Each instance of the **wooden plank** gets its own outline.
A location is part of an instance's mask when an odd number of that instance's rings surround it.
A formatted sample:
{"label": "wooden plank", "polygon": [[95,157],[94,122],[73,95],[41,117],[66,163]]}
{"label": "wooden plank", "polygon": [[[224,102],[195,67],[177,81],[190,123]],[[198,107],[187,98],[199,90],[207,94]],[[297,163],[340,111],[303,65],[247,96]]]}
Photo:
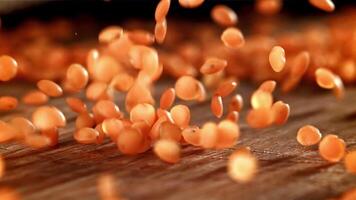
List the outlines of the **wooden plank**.
{"label": "wooden plank", "polygon": [[[23,196],[25,200],[52,199],[58,200],[71,199],[98,199],[96,188],[97,177],[104,172],[110,172],[116,177],[123,195],[129,199],[241,199],[248,200],[301,199],[324,199],[337,196],[349,189],[356,186],[356,176],[346,173],[342,163],[333,165],[326,162],[319,157],[317,147],[302,147],[295,139],[298,128],[306,124],[311,124],[320,128],[323,134],[332,133],[337,134],[346,141],[348,149],[356,149],[356,135],[354,131],[356,124],[356,108],[354,104],[356,100],[356,88],[347,89],[346,98],[342,101],[337,101],[330,93],[306,87],[287,95],[276,95],[276,99],[281,99],[290,104],[292,112],[287,125],[258,130],[249,128],[245,122],[246,108],[242,113],[240,125],[242,134],[241,138],[235,148],[220,150],[203,150],[199,148],[188,146],[183,146],[183,157],[180,163],[172,165],[161,162],[151,151],[135,156],[121,155],[114,144],[107,141],[102,145],[84,145],[78,144],[72,139],[73,125],[75,115],[66,107],[62,98],[50,102],[63,110],[68,120],[68,126],[60,131],[60,142],[58,146],[41,151],[33,150],[18,144],[12,144],[0,145],[0,153],[4,155],[6,159],[7,169],[6,174],[0,181],[0,186],[11,186],[17,189]],[[226,174],[226,166],[227,156],[236,148],[249,145],[253,152],[258,158],[260,164],[259,173],[253,181],[247,184],[239,184],[232,181]],[[208,120],[215,120],[209,110],[209,102],[201,104],[191,104],[193,122],[200,124]],[[0,87],[1,93],[19,96],[31,87],[24,84],[12,84]],[[29,116],[33,109],[22,105],[16,112],[1,115],[1,119],[6,120],[15,115]],[[237,90],[247,97],[251,92],[253,87],[249,85],[243,85]],[[172,86],[172,82],[163,81],[156,91],[156,96],[166,87]],[[122,95],[118,101],[122,103]]]}

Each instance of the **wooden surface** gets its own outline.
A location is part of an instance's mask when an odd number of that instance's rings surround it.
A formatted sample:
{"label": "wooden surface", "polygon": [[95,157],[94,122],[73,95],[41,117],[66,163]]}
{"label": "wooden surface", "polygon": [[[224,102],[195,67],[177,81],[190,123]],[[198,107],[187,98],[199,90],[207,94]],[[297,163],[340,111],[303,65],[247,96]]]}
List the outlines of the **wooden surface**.
{"label": "wooden surface", "polygon": [[[189,146],[184,146],[181,163],[172,165],[163,163],[150,151],[137,156],[129,156],[121,155],[114,144],[108,141],[101,145],[80,145],[72,139],[74,115],[65,105],[63,99],[55,99],[50,102],[62,109],[67,116],[68,126],[60,131],[60,142],[58,146],[44,150],[32,150],[19,144],[12,144],[0,145],[0,153],[5,156],[7,167],[6,175],[0,181],[0,186],[12,186],[19,191],[25,200],[37,200],[98,199],[96,188],[96,179],[102,172],[111,172],[116,178],[124,197],[131,199],[173,199],[177,200],[188,199],[230,199],[253,200],[318,200],[337,196],[346,190],[356,186],[356,176],[346,173],[343,164],[330,164],[321,159],[318,154],[317,147],[303,147],[298,144],[295,138],[297,129],[303,125],[310,124],[319,127],[323,134],[332,133],[337,134],[346,141],[348,150],[356,149],[356,88],[347,89],[345,101],[337,101],[330,93],[310,88],[309,86],[287,95],[276,95],[276,99],[282,99],[290,104],[292,112],[287,125],[272,127],[267,129],[255,130],[248,127],[245,122],[246,104],[240,123],[242,135],[236,147],[244,145],[250,146],[253,152],[258,158],[260,165],[258,174],[252,182],[243,185],[233,182],[226,174],[226,163],[227,157],[235,148],[216,151],[212,150],[204,150]],[[209,102],[197,105],[192,103],[193,122],[200,124],[208,120],[215,120],[209,110]],[[0,87],[1,95],[8,94],[18,95],[29,89],[28,83]],[[22,115],[29,116],[33,108],[21,106],[16,112],[1,114],[1,119],[5,120],[14,115]],[[250,94],[252,86],[244,85],[237,90],[246,97]],[[156,93],[168,86],[172,83],[162,83]]]}

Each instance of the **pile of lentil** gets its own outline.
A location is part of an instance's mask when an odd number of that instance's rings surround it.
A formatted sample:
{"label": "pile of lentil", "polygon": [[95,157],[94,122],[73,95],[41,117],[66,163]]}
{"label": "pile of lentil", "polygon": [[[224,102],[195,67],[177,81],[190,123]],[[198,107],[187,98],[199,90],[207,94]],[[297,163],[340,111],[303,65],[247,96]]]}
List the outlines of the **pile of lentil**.
{"label": "pile of lentil", "polygon": [[[211,11],[211,17],[215,25],[202,24],[184,30],[184,25],[174,22],[170,23],[166,18],[169,12],[171,0],[160,0],[154,14],[155,25],[153,30],[139,29],[128,29],[115,25],[103,29],[98,36],[98,43],[63,45],[59,41],[71,39],[73,25],[65,20],[46,24],[31,21],[12,31],[0,33],[0,80],[4,82],[14,79],[25,79],[37,82],[37,89],[29,91],[20,99],[10,96],[0,96],[0,112],[15,110],[20,103],[30,106],[37,106],[31,118],[15,117],[7,121],[0,121],[0,143],[15,141],[36,149],[58,145],[58,131],[66,126],[66,116],[56,107],[48,104],[48,100],[66,95],[66,104],[77,115],[73,137],[80,144],[100,144],[108,138],[115,143],[122,154],[133,155],[143,153],[152,149],[158,158],[167,163],[178,163],[181,158],[181,146],[187,144],[206,149],[221,149],[234,147],[240,136],[239,113],[247,100],[236,92],[240,80],[248,80],[260,83],[259,87],[253,92],[249,101],[251,106],[245,120],[251,128],[261,129],[271,126],[280,126],[287,123],[291,107],[286,102],[275,100],[272,93],[278,87],[284,92],[292,91],[303,81],[315,82],[321,88],[332,90],[337,98],[342,99],[344,95],[344,82],[354,83],[356,79],[356,50],[351,41],[356,41],[356,24],[353,20],[356,16],[356,11],[351,9],[329,18],[323,26],[315,24],[303,27],[289,32],[275,33],[277,26],[267,26],[257,23],[247,36],[238,26],[239,19],[234,10],[225,5],[216,5]],[[304,125],[296,134],[297,141],[304,146],[318,145],[320,156],[331,164],[344,160],[346,170],[356,175],[356,151],[347,151],[344,140],[335,134],[322,134],[319,129],[311,125]],[[249,181],[258,174],[258,161],[250,147],[241,147],[230,155],[227,164],[228,175],[235,181],[244,183]],[[177,97],[182,102],[203,102],[210,101],[211,113],[220,120],[209,121],[198,125],[190,123],[192,117],[189,106],[175,103]],[[98,179],[98,189],[103,200],[122,199],[115,187],[111,175],[106,174]],[[281,10],[282,0],[256,0],[256,12],[265,15],[275,15]],[[165,89],[158,100],[153,98],[152,91],[157,81],[163,78],[163,73],[176,79],[174,86]],[[335,9],[332,0],[309,0],[310,4],[328,13]],[[195,8],[203,4],[205,0],[178,0],[181,6],[188,9]],[[5,188],[0,190],[1,199],[20,199],[19,195],[12,189]],[[124,107],[117,106],[114,93],[125,96]],[[5,172],[5,160],[0,154],[0,179]],[[356,199],[355,191],[349,191],[341,199]],[[85,98],[79,98],[77,94],[84,92]],[[91,101],[92,107],[87,106],[87,101]],[[230,102],[225,107],[222,102]]]}

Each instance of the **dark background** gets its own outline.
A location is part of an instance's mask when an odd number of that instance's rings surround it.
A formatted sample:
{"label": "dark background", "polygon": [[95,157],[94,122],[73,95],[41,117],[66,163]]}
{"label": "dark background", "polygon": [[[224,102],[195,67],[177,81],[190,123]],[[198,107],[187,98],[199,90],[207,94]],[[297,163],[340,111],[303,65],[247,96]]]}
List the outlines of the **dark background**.
{"label": "dark background", "polygon": [[[7,14],[1,16],[3,28],[14,27],[23,21],[30,18],[38,19],[46,21],[62,16],[72,19],[84,16],[89,16],[101,22],[110,23],[117,23],[128,18],[133,18],[154,19],[154,11],[159,0],[112,0],[108,1],[102,0],[54,0],[50,1],[46,1],[43,3],[35,3],[31,6],[26,6],[26,8],[18,9]],[[252,0],[206,0],[203,5],[195,9],[185,9],[179,6],[178,0],[172,0],[171,8],[169,14],[169,18],[177,18],[193,20],[206,20],[209,15],[210,10],[214,5],[219,3],[228,5],[234,9],[239,15],[247,15],[252,13],[254,1]],[[292,16],[319,15],[329,14],[312,7],[308,2],[308,0],[284,0],[282,14],[287,14]],[[356,4],[356,0],[334,0],[336,7],[336,11],[340,10],[344,7],[353,5],[354,7]],[[0,4],[9,1],[18,1],[16,0],[0,0]]]}

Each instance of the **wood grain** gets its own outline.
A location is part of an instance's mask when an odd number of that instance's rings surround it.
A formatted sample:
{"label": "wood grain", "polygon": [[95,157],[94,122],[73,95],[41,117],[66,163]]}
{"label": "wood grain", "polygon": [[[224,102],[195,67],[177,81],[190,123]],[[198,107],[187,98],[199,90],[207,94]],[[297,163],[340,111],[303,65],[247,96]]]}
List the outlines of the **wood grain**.
{"label": "wood grain", "polygon": [[[356,124],[356,88],[347,89],[346,98],[342,101],[337,101],[330,93],[311,88],[307,86],[287,95],[276,95],[276,99],[281,99],[290,104],[292,112],[287,125],[258,130],[249,128],[245,122],[246,106],[242,114],[240,125],[242,134],[241,138],[235,148],[220,150],[204,150],[190,146],[183,146],[183,157],[180,163],[172,165],[161,162],[151,151],[135,156],[126,156],[119,153],[115,145],[107,141],[102,145],[82,145],[75,142],[72,137],[75,115],[65,105],[63,99],[55,99],[50,102],[64,111],[69,123],[67,127],[60,131],[60,142],[57,147],[41,150],[32,150],[16,143],[0,145],[0,153],[5,156],[7,167],[6,175],[0,180],[0,186],[12,186],[21,193],[25,200],[37,200],[98,199],[96,188],[97,177],[104,172],[110,172],[116,177],[121,192],[127,199],[170,199],[174,200],[189,199],[232,199],[255,200],[312,200],[325,199],[337,196],[349,189],[356,186],[356,176],[346,173],[343,164],[330,164],[321,159],[318,154],[317,147],[303,147],[298,144],[295,138],[297,129],[303,125],[310,124],[319,127],[323,134],[332,133],[337,134],[346,141],[348,150],[356,149],[356,136],[355,132]],[[227,156],[235,149],[242,146],[250,146],[253,152],[258,158],[260,166],[258,174],[254,180],[247,184],[239,184],[232,181],[226,174],[226,164]],[[209,109],[209,102],[201,104],[189,104],[192,110],[194,123],[200,124],[208,120],[215,120]],[[32,87],[22,83],[6,85],[0,87],[1,94],[9,94],[20,96],[25,91]],[[22,106],[15,112],[2,114],[1,119],[6,120],[15,115],[29,116],[34,108]],[[238,87],[238,92],[248,98],[253,88],[250,84],[246,84]],[[163,81],[155,92],[159,94],[165,88],[171,86],[172,82]],[[118,104],[122,105],[122,95],[118,95]]]}

